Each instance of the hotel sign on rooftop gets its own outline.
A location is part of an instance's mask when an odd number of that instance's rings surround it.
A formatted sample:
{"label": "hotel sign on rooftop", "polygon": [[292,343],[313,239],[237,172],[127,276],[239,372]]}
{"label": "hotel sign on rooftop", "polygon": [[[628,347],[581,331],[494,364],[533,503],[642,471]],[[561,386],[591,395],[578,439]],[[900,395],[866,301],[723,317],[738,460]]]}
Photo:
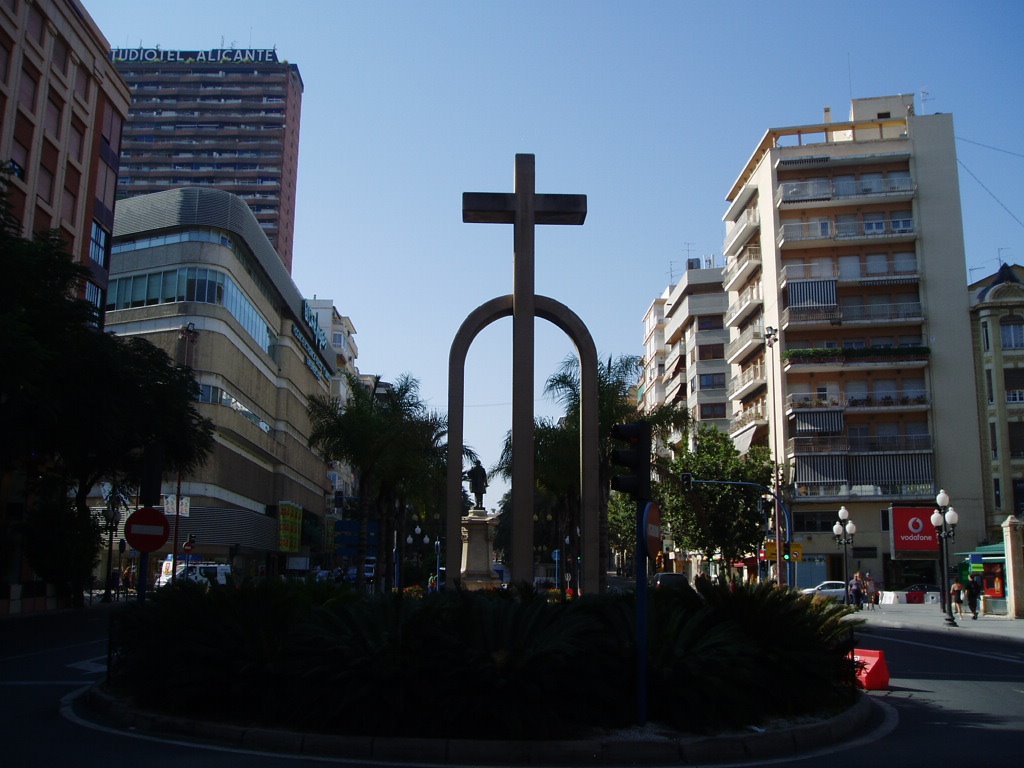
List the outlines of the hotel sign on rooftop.
{"label": "hotel sign on rooftop", "polygon": [[144,62],[149,63],[168,62],[249,63],[278,63],[276,49],[235,49],[183,50],[165,50],[158,48],[116,48],[111,51],[111,60],[116,63],[129,62]]}

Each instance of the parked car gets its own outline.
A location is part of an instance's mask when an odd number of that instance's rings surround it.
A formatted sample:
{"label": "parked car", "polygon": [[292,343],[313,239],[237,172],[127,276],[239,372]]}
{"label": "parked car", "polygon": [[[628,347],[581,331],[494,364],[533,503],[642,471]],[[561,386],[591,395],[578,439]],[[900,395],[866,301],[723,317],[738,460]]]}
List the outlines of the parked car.
{"label": "parked car", "polygon": [[[372,581],[375,577],[376,572],[377,558],[373,556],[366,556],[364,564],[363,575],[365,581]],[[356,566],[352,565],[346,570],[346,580],[352,582],[356,582]]]}
{"label": "parked car", "polygon": [[[222,586],[229,584],[231,576],[231,565],[212,562],[203,562],[187,565],[179,563],[176,573],[176,578],[206,585],[214,584]],[[163,566],[160,576],[156,580],[156,588],[168,585],[172,582],[171,575],[171,562],[167,561]]]}
{"label": "parked car", "polygon": [[652,585],[654,589],[678,589],[689,585],[688,578],[685,573],[662,572],[655,574],[652,580]]}
{"label": "parked car", "polygon": [[844,600],[847,592],[845,583],[841,581],[825,581],[814,587],[802,589],[801,593],[805,595],[820,596],[827,599]]}

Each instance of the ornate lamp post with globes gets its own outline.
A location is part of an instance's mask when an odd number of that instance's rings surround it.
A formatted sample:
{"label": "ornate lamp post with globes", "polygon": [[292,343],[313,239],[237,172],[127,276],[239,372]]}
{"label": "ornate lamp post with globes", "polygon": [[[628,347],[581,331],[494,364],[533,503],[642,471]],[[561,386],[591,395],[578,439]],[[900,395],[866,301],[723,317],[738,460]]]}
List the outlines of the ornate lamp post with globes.
{"label": "ornate lamp post with globes", "polygon": [[949,575],[947,541],[955,537],[955,528],[958,523],[958,514],[950,504],[950,498],[945,490],[940,490],[936,497],[936,503],[938,508],[933,511],[930,520],[935,529],[940,542],[942,599],[946,608],[946,614],[945,621],[948,626],[958,626],[953,614],[952,601],[949,592]]}
{"label": "ornate lamp post with globes", "polygon": [[848,556],[848,548],[853,542],[856,531],[856,525],[849,517],[849,512],[844,505],[837,512],[839,520],[833,526],[833,532],[837,546],[842,546],[843,554],[844,604],[849,604],[849,585]]}

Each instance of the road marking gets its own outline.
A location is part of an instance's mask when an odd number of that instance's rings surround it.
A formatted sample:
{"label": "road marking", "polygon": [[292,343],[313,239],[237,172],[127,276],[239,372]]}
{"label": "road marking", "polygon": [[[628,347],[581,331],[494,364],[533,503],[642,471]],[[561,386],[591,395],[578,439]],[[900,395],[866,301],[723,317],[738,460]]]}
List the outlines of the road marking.
{"label": "road marking", "polygon": [[77,669],[89,674],[94,674],[105,673],[107,670],[107,657],[104,655],[65,665],[71,668]]}
{"label": "road marking", "polygon": [[[85,720],[75,713],[73,707],[75,699],[87,691],[90,686],[84,686],[63,696],[60,701],[60,711],[63,718],[76,725],[107,734],[156,743],[224,753],[265,757],[272,757],[277,760],[286,760],[304,761],[312,765],[323,763],[357,766],[377,765],[382,766],[394,766],[396,761],[332,757],[257,750],[200,743],[123,730]],[[864,746],[889,736],[899,724],[899,715],[894,707],[878,698],[872,696],[870,703],[883,710],[883,721],[878,727],[858,738],[797,755],[787,755],[776,758],[751,760],[731,763],[694,764],[691,768],[747,768],[751,766],[775,764],[792,764]],[[439,763],[403,763],[403,768],[439,768]],[[478,768],[469,764],[445,763],[442,768]],[[610,765],[606,768],[636,768],[632,765],[618,767]],[[502,768],[496,764],[490,768]]]}
{"label": "road marking", "polygon": [[[873,636],[885,642],[899,643],[952,653],[1019,665],[1024,665],[1024,658],[1017,657],[1012,655],[980,652],[955,648],[943,645],[893,638],[886,635],[877,634]],[[863,631],[859,634],[871,636],[873,633]]]}
{"label": "road marking", "polygon": [[64,646],[46,648],[19,655],[0,657],[0,662],[4,662],[28,658],[42,654],[73,649],[93,645],[107,643],[107,639],[104,638],[95,640]]}

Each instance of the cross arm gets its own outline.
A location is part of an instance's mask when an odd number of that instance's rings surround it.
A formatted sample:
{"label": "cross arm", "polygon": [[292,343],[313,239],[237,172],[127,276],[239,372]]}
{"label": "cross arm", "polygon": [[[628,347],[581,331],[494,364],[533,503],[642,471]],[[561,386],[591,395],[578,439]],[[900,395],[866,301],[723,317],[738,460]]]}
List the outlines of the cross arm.
{"label": "cross arm", "polygon": [[[468,223],[514,223],[516,207],[516,193],[487,193],[465,192],[463,196],[463,222]],[[539,194],[535,196],[534,215],[536,224],[583,225],[587,212],[587,196],[576,194]]]}

